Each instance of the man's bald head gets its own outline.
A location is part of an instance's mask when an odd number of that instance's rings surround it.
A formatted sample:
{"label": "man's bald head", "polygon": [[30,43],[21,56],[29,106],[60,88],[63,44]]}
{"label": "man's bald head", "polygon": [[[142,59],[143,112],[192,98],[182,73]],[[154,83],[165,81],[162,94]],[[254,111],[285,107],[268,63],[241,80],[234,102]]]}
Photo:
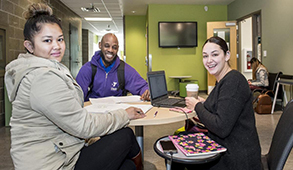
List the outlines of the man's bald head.
{"label": "man's bald head", "polygon": [[102,38],[100,44],[99,42],[99,47],[101,50],[103,54],[102,57],[104,64],[106,67],[113,63],[114,59],[116,59],[117,53],[119,49],[118,39],[117,38],[115,34],[111,33],[106,33]]}
{"label": "man's bald head", "polygon": [[117,44],[119,44],[118,40],[115,34],[111,33],[108,33],[106,34],[102,37],[101,42],[103,43],[106,39],[113,38],[114,40],[115,42],[116,40]]}

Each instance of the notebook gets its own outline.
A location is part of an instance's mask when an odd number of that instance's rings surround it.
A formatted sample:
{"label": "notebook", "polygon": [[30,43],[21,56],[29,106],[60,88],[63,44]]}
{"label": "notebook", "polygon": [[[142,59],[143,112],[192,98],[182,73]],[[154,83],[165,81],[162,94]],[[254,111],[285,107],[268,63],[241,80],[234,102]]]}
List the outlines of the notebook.
{"label": "notebook", "polygon": [[225,152],[227,149],[214,141],[207,136],[203,133],[193,133],[195,134],[179,135],[170,135],[169,137],[176,147],[180,149],[186,156],[195,156],[210,155],[214,155],[218,153]]}
{"label": "notebook", "polygon": [[169,98],[168,94],[166,81],[165,76],[165,72],[163,71],[154,71],[152,72],[148,72],[147,74],[149,87],[151,100],[151,104],[156,107],[166,107],[170,108],[175,107],[185,107],[185,100],[183,97],[182,99],[176,98]]}

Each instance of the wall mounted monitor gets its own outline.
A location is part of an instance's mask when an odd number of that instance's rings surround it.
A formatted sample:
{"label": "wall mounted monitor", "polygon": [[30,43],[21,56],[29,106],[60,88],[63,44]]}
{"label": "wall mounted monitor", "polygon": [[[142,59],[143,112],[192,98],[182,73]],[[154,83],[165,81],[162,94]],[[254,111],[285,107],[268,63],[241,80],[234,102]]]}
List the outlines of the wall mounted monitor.
{"label": "wall mounted monitor", "polygon": [[168,48],[176,47],[174,48],[181,47],[196,47],[198,46],[197,37],[197,32],[198,34],[197,27],[197,22],[159,22],[158,25],[159,43],[159,47],[164,47]]}

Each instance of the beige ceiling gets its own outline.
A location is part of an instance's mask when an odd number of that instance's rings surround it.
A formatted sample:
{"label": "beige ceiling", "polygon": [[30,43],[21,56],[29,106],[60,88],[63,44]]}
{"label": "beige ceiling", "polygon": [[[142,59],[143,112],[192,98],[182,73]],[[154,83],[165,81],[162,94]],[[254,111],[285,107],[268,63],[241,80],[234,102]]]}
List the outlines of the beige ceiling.
{"label": "beige ceiling", "polygon": [[[145,15],[147,10],[147,4],[187,4],[210,5],[228,5],[235,0],[61,0],[62,2],[78,15],[82,18],[87,17],[95,17],[108,18],[112,18],[112,21],[98,21],[100,22],[92,21],[90,22],[83,19],[82,24],[83,29],[87,29],[94,33],[98,35],[102,35],[108,32],[109,29],[116,34],[123,34],[123,15]],[[100,9],[100,13],[87,12],[83,12],[80,7],[91,7],[91,4]]]}

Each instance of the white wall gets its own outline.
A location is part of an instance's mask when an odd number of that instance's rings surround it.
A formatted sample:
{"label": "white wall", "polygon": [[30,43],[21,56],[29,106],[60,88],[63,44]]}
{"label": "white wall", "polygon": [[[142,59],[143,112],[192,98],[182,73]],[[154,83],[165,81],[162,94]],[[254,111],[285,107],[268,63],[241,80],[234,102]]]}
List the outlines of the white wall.
{"label": "white wall", "polygon": [[[124,42],[123,35],[121,34],[115,34],[118,40],[119,46],[119,50],[117,54],[120,58],[121,59],[123,59],[124,51]],[[94,52],[100,50],[99,46],[99,42],[100,42],[103,36],[104,35],[98,35],[98,42],[96,45],[93,40],[88,43],[91,44],[89,43],[93,44],[93,53],[91,54],[90,55],[89,60],[91,59],[93,54],[94,54]],[[94,33],[93,36],[95,35]]]}
{"label": "white wall", "polygon": [[240,31],[241,41],[241,45],[239,53],[241,53],[241,73],[248,79],[252,79],[252,72],[251,68],[250,70],[245,69],[246,65],[246,62],[247,58],[245,53],[244,55],[244,51],[248,50],[252,51],[252,17],[245,19],[240,22],[239,26],[241,27]]}

